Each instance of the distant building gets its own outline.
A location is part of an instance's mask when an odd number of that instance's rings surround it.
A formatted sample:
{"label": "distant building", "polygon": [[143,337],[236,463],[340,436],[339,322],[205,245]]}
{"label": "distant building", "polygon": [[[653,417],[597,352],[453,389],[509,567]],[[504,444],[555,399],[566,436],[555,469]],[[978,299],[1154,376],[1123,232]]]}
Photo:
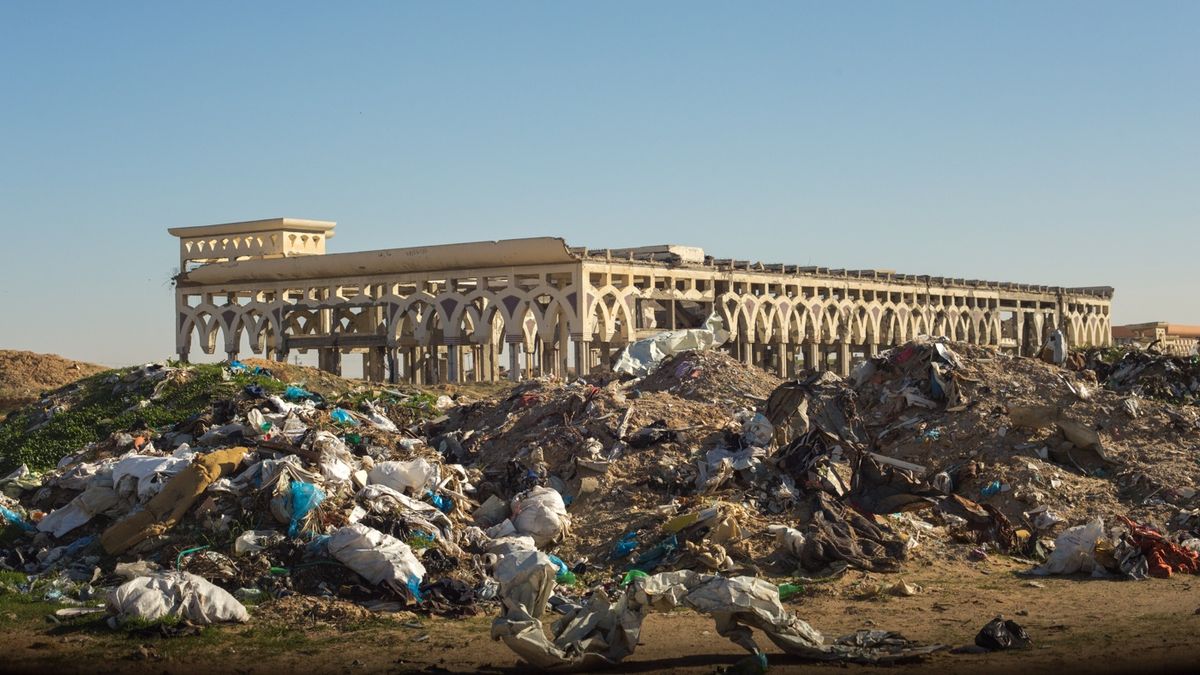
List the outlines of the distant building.
{"label": "distant building", "polygon": [[676,244],[600,250],[567,246],[563,239],[544,237],[326,254],[326,240],[334,235],[334,222],[277,218],[170,230],[180,241],[175,310],[176,348],[183,361],[195,345],[208,355],[220,348],[232,360],[243,350],[285,361],[291,351],[316,350],[320,368],[340,373],[342,355],[361,355],[366,379],[424,383],[498,380],[504,372],[513,381],[546,375],[584,375],[607,364],[629,343],[667,331],[700,328],[715,314],[730,336],[722,347],[745,363],[794,378],[799,370],[835,370],[847,376],[856,362],[921,335],[936,335],[1019,354],[1036,355],[1053,330],[1062,330],[1069,344],[1108,345],[1112,287],[1065,287],[903,274],[885,270],[849,270],[715,258],[700,248]]}
{"label": "distant building", "polygon": [[1196,354],[1200,345],[1200,326],[1183,325],[1164,322],[1151,322],[1147,323],[1112,326],[1112,333],[1114,344],[1145,347],[1157,341],[1157,349],[1164,353],[1182,356]]}

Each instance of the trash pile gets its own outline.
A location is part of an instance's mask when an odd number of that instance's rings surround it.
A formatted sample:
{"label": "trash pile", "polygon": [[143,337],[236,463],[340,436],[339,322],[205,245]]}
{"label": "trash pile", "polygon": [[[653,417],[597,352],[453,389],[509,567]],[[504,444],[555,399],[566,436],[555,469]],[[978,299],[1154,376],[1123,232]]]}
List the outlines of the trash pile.
{"label": "trash pile", "polygon": [[1094,371],[1098,380],[1114,391],[1142,398],[1151,398],[1178,404],[1200,403],[1200,356],[1193,355],[1185,357],[1160,354],[1149,351],[1131,350],[1113,354],[1111,350],[1105,351],[1094,349],[1080,355],[1078,367]]}
{"label": "trash pile", "polygon": [[[0,424],[0,462],[44,457],[81,416],[103,433],[40,466],[26,463],[0,478],[0,567],[29,575],[20,592],[50,594],[120,621],[174,617],[197,623],[255,620],[276,611],[353,615],[299,602],[348,602],[369,611],[408,611],[455,617],[494,611],[493,633],[532,666],[552,668],[615,664],[633,652],[646,614],[683,606],[714,617],[717,631],[764,660],[748,629],[759,628],[782,650],[807,658],[878,662],[923,656],[938,647],[916,645],[893,633],[872,630],[829,641],[786,607],[803,581],[835,577],[849,570],[896,573],[916,559],[982,560],[999,553],[1033,560],[1037,574],[1089,573],[1141,578],[1199,571],[1200,524],[1197,410],[1156,396],[1157,366],[1142,367],[1136,386],[1073,355],[1062,366],[923,337],[862,362],[847,380],[826,371],[785,383],[713,349],[664,353],[642,378],[603,372],[572,381],[537,379],[476,399],[347,384],[343,390],[308,387],[303,370],[235,362],[220,366],[144,366],[52,394]],[[27,444],[5,455],[17,427]],[[900,581],[896,595],[921,592]],[[1144,363],[1129,355],[1116,363]]]}

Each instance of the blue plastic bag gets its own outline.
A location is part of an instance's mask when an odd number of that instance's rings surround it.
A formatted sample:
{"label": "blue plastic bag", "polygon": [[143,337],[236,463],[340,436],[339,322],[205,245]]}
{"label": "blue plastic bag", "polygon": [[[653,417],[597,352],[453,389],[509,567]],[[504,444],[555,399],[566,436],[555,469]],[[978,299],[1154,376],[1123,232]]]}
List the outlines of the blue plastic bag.
{"label": "blue plastic bag", "polygon": [[451,513],[454,509],[454,502],[452,498],[427,491],[426,495],[429,499],[430,503],[440,511],[447,514]]}
{"label": "blue plastic bag", "polygon": [[329,414],[334,422],[351,426],[359,426],[359,421],[352,416],[348,411],[340,408],[336,408]]}
{"label": "blue plastic bag", "polygon": [[665,558],[678,548],[678,541],[676,535],[671,534],[653,547],[640,555],[636,560],[634,566],[638,569],[649,572],[661,565]]}
{"label": "blue plastic bag", "polygon": [[325,497],[324,492],[312,484],[300,481],[291,481],[290,486],[291,492],[292,514],[288,532],[290,537],[296,537],[299,533],[300,522],[322,502]]}
{"label": "blue plastic bag", "polygon": [[614,560],[623,558],[627,556],[635,550],[638,544],[636,531],[626,534],[615,544],[609,557]]}
{"label": "blue plastic bag", "polygon": [[423,599],[420,589],[421,579],[414,574],[407,579],[406,586],[414,601],[421,602]]}
{"label": "blue plastic bag", "polygon": [[284,398],[291,400],[305,400],[313,397],[312,393],[297,385],[288,385],[284,394]]}
{"label": "blue plastic bag", "polygon": [[558,557],[551,554],[547,554],[548,558],[557,567],[556,578],[556,582],[563,585],[574,585],[576,581],[576,577],[570,568]]}
{"label": "blue plastic bag", "polygon": [[999,480],[993,480],[993,481],[981,489],[981,496],[986,498],[998,494],[1001,490],[1002,486]]}
{"label": "blue plastic bag", "polygon": [[35,526],[25,521],[20,515],[5,507],[0,506],[0,516],[17,526],[26,531],[35,531]]}

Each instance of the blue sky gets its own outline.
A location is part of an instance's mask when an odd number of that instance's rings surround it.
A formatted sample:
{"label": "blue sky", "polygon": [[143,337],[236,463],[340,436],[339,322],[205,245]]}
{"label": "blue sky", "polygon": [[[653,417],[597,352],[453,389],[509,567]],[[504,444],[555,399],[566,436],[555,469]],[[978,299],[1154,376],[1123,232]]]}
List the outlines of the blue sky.
{"label": "blue sky", "polygon": [[551,234],[594,247],[672,242],[700,245],[719,256],[1064,285],[1113,285],[1117,323],[1162,319],[1199,324],[1200,176],[1200,3],[1008,2],[715,3],[701,2],[311,3],[9,2],[0,5],[0,336],[0,347],[45,351],[115,365],[163,358],[173,351],[171,278],[178,247],[165,228],[286,215],[339,221],[332,251]]}

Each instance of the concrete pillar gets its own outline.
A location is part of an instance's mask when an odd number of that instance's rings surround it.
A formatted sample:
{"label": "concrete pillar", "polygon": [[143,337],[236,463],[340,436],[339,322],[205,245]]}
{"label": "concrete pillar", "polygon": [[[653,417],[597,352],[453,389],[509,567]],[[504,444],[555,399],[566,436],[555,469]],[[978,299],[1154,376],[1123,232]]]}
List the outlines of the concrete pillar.
{"label": "concrete pillar", "polygon": [[780,378],[786,379],[791,376],[790,357],[790,351],[788,343],[779,343],[777,346],[777,364],[776,362],[777,373]]}
{"label": "concrete pillar", "polygon": [[398,349],[394,347],[390,347],[386,349],[386,354],[388,374],[387,381],[392,384],[399,384],[399,360]]}
{"label": "concrete pillar", "polygon": [[509,358],[509,368],[508,377],[510,381],[516,382],[521,380],[521,368],[519,350],[521,349],[521,345],[509,342],[506,346]]}
{"label": "concrete pillar", "polygon": [[185,364],[189,363],[189,350],[185,349],[178,350],[178,359],[181,364]]}
{"label": "concrete pillar", "polygon": [[371,360],[371,369],[370,380],[374,382],[384,382],[386,378],[386,353],[387,351],[385,347],[378,346],[370,348]]}
{"label": "concrete pillar", "polygon": [[497,379],[496,366],[496,356],[494,342],[489,341],[479,346],[479,363],[478,368],[481,382],[492,382]]}
{"label": "concrete pillar", "polygon": [[452,344],[446,346],[447,352],[447,365],[446,369],[445,380],[450,383],[459,383],[461,379],[460,367],[461,355],[461,346]]}
{"label": "concrete pillar", "polygon": [[873,358],[879,355],[879,345],[875,343],[867,343],[865,346],[865,352],[868,358]]}
{"label": "concrete pillar", "polygon": [[556,367],[559,376],[565,379],[567,378],[569,367],[569,349],[570,337],[568,323],[566,319],[560,314],[558,324],[558,331],[556,353],[557,358]]}
{"label": "concrete pillar", "polygon": [[849,376],[851,369],[851,357],[850,346],[848,342],[843,341],[838,343],[838,364],[839,374],[844,377]]}
{"label": "concrete pillar", "polygon": [[231,362],[238,359],[238,350],[234,349],[236,350],[226,351],[226,361]]}
{"label": "concrete pillar", "polygon": [[590,373],[591,363],[591,347],[590,342],[582,340],[578,340],[574,342],[575,352],[575,368],[577,377],[582,377]]}
{"label": "concrete pillar", "polygon": [[411,357],[408,364],[410,371],[410,377],[413,384],[426,384],[426,369],[424,348],[418,345],[411,349]]}
{"label": "concrete pillar", "polygon": [[440,362],[441,358],[440,349],[439,345],[433,344],[424,348],[425,358],[426,382],[430,384],[436,384],[443,383],[443,375]]}
{"label": "concrete pillar", "polygon": [[821,345],[816,342],[805,343],[806,355],[806,361],[805,365],[810,371],[819,372],[824,369],[824,365],[822,361],[822,352]]}

